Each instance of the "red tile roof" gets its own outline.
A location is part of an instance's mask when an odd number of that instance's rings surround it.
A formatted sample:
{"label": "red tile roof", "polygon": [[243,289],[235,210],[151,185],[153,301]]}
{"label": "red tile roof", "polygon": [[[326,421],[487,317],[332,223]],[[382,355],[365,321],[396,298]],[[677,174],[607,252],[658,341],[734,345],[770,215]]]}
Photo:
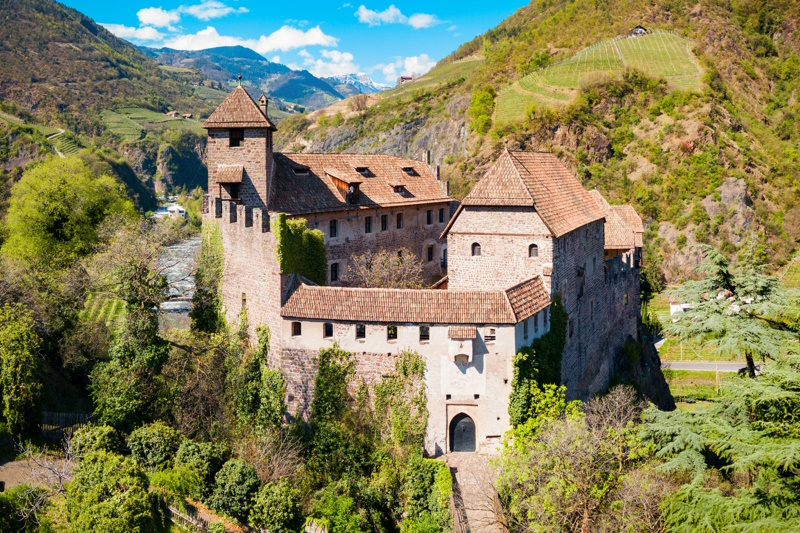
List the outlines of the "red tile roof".
{"label": "red tile roof", "polygon": [[243,175],[243,165],[217,165],[217,173],[216,182],[221,183],[241,183]]}
{"label": "red tile roof", "polygon": [[[273,157],[276,163],[273,200],[269,210],[295,215],[357,209],[449,202],[428,165],[421,162],[387,155],[373,154],[299,154],[277,153]],[[360,183],[358,205],[348,204],[339,194],[331,176],[346,183]],[[417,175],[409,176],[402,167],[412,167]],[[395,192],[394,185],[400,183],[404,185],[402,193]],[[355,170],[364,167],[368,169],[367,175],[363,175]],[[293,169],[308,167],[308,172],[298,173]]]}
{"label": "red tile roof", "polygon": [[597,189],[590,191],[591,196],[603,211],[605,218],[604,231],[605,239],[604,248],[611,250],[629,250],[643,245],[643,225],[640,217],[630,205],[611,206]]}
{"label": "red tile roof", "polygon": [[450,326],[448,329],[448,338],[461,340],[462,339],[475,339],[477,336],[477,329],[473,326]]}
{"label": "red tile roof", "polygon": [[560,162],[553,154],[541,152],[511,152],[505,151],[489,171],[475,186],[463,201],[463,205],[534,207],[552,233],[558,237],[589,223],[603,218],[603,213],[580,183]]}
{"label": "red tile roof", "polygon": [[495,290],[438,290],[386,289],[316,286],[296,276],[290,283],[280,316],[291,318],[320,319],[355,322],[393,323],[470,324],[515,324],[549,305],[550,299],[539,276],[505,291]]}
{"label": "red tile roof", "polygon": [[276,131],[275,125],[265,115],[243,87],[239,86],[232,91],[229,95],[208,118],[203,124],[205,129],[224,128],[268,128]]}

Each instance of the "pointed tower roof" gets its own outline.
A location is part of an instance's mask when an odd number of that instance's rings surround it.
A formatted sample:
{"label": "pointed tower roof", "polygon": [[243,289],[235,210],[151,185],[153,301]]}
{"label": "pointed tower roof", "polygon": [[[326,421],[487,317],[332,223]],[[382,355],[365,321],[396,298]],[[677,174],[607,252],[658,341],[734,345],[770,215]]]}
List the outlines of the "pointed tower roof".
{"label": "pointed tower roof", "polygon": [[276,127],[262,111],[243,87],[239,86],[233,90],[230,94],[208,118],[202,126],[207,129],[222,128],[266,128],[276,131]]}
{"label": "pointed tower roof", "polygon": [[556,156],[548,152],[510,152],[506,149],[495,164],[464,199],[461,205],[468,206],[500,206],[533,207],[553,234],[558,237],[584,225],[603,218],[603,211],[575,177],[563,166]]}

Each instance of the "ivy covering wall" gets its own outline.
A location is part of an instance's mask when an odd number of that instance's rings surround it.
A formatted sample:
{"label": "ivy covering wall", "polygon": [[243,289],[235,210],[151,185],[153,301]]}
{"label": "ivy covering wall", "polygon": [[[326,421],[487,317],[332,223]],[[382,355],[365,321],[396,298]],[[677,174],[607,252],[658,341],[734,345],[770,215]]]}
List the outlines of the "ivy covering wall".
{"label": "ivy covering wall", "polygon": [[282,273],[287,274],[298,273],[316,284],[323,285],[327,283],[327,260],[326,249],[323,235],[320,230],[312,230],[307,227],[305,219],[287,219],[284,213],[279,213],[276,218],[275,231],[277,242],[276,252]]}
{"label": "ivy covering wall", "polygon": [[567,321],[568,317],[561,302],[560,296],[556,295],[553,299],[550,309],[550,330],[547,334],[535,339],[531,345],[523,348],[514,356],[514,374],[512,382],[512,392],[510,398],[509,411],[511,424],[517,426],[536,414],[536,404],[535,399],[540,388],[546,384],[561,384],[561,367],[562,357],[566,341]]}

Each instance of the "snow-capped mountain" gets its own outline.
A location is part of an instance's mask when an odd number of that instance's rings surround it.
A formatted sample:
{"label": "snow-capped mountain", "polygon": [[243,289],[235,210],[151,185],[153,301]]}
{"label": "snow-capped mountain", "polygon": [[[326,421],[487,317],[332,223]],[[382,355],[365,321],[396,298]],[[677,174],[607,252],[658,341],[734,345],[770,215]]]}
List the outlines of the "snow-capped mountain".
{"label": "snow-capped mountain", "polygon": [[365,73],[358,73],[356,74],[345,74],[324,78],[335,87],[343,85],[351,86],[355,91],[354,92],[369,94],[375,93],[389,89],[390,85],[380,84],[375,82]]}

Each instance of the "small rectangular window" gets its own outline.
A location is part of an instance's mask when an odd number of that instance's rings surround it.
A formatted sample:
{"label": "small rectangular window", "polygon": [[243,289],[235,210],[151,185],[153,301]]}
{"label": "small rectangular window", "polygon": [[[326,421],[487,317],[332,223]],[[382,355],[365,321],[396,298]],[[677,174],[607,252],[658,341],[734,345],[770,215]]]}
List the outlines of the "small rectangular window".
{"label": "small rectangular window", "polygon": [[444,223],[444,208],[440,208],[439,211],[439,223]]}
{"label": "small rectangular window", "polygon": [[403,215],[402,213],[398,213],[396,217],[396,228],[398,229],[402,229],[403,223]]}
{"label": "small rectangular window", "polygon": [[332,263],[330,267],[330,281],[333,282],[338,281],[339,277],[339,267],[338,263]]}
{"label": "small rectangular window", "polygon": [[363,324],[356,324],[356,329],[355,331],[356,339],[365,339],[366,333],[365,325]]}
{"label": "small rectangular window", "polygon": [[484,337],[485,342],[494,342],[496,339],[496,328],[487,328]]}
{"label": "small rectangular window", "polygon": [[369,234],[370,233],[372,232],[372,218],[371,216],[367,216],[366,218],[365,216],[365,233]]}
{"label": "small rectangular window", "polygon": [[548,311],[546,308],[543,313],[543,325],[544,329],[547,329],[548,325]]}
{"label": "small rectangular window", "polygon": [[338,236],[338,221],[336,220],[331,220],[329,226],[329,237],[334,238]]}
{"label": "small rectangular window", "polygon": [[538,313],[534,315],[534,332],[538,332],[539,326],[539,322],[538,318],[539,314]]}
{"label": "small rectangular window", "polygon": [[382,215],[381,218],[381,231],[387,231],[388,229],[388,215]]}
{"label": "small rectangular window", "polygon": [[391,341],[392,340],[397,340],[398,331],[397,330],[397,326],[395,325],[391,325],[387,326],[387,340]]}
{"label": "small rectangular window", "polygon": [[432,210],[427,210],[426,215],[426,224],[431,226],[433,217],[432,213]]}
{"label": "small rectangular window", "polygon": [[324,327],[323,336],[325,338],[332,338],[333,336],[333,324],[331,323],[324,323]]}
{"label": "small rectangular window", "polygon": [[433,246],[429,246],[427,250],[427,260],[428,262],[432,262],[434,257],[434,248]]}
{"label": "small rectangular window", "polygon": [[430,340],[430,327],[427,325],[421,325],[419,328],[419,338],[420,342],[426,342]]}
{"label": "small rectangular window", "polygon": [[292,322],[292,336],[300,336],[302,332],[301,322]]}
{"label": "small rectangular window", "polygon": [[229,147],[240,147],[244,140],[244,129],[240,128],[231,128],[229,131]]}
{"label": "small rectangular window", "polygon": [[523,330],[524,338],[527,339],[528,337],[529,332],[528,329],[528,320],[526,319],[523,323]]}

